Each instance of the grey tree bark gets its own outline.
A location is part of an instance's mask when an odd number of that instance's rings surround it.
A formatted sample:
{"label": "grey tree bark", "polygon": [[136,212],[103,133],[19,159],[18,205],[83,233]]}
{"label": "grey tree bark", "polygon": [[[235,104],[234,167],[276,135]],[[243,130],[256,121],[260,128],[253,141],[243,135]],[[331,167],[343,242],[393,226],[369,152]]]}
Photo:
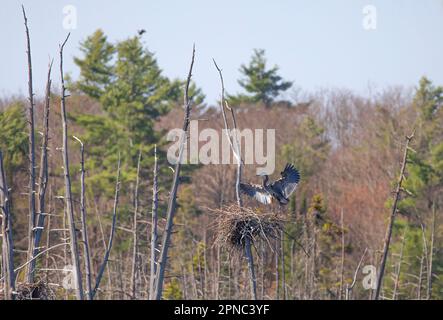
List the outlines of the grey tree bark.
{"label": "grey tree bark", "polygon": [[403,235],[401,247],[399,256],[399,260],[396,272],[394,286],[392,298],[392,300],[396,300],[397,298],[397,294],[399,286],[400,280],[401,268],[402,264],[404,247],[406,238],[406,230],[405,228]]}
{"label": "grey tree bark", "polygon": [[14,299],[15,285],[15,276],[13,256],[13,248],[12,228],[9,195],[9,190],[7,184],[3,163],[3,156],[0,150],[0,209],[2,220],[1,227],[2,225],[2,259],[4,271],[4,299]]}
{"label": "grey tree bark", "polygon": [[427,293],[427,300],[432,299],[432,291],[433,271],[433,261],[434,247],[435,227],[436,211],[435,206],[435,202],[433,202],[432,209],[432,217],[431,234],[430,247],[429,258],[428,277],[427,282],[428,280]]}
{"label": "grey tree bark", "polygon": [[74,280],[76,284],[76,296],[78,300],[83,300],[83,287],[81,270],[80,265],[80,258],[77,239],[75,221],[71,188],[71,180],[69,168],[68,145],[68,134],[66,110],[66,90],[64,81],[63,66],[63,50],[65,45],[69,38],[70,34],[68,35],[60,47],[60,63],[61,85],[61,111],[63,135],[62,137],[63,141],[62,149],[65,190],[65,206],[68,220],[68,224],[70,239],[70,244],[71,258],[73,266],[73,270]]}
{"label": "grey tree bark", "polygon": [[112,247],[116,226],[116,220],[118,204],[119,199],[120,183],[121,161],[120,155],[119,153],[118,162],[115,192],[113,210],[112,222],[109,240],[105,253],[104,258],[99,270],[96,278],[96,282],[93,290],[92,291],[92,299],[94,298],[100,285],[103,275],[107,265]]}
{"label": "grey tree bark", "polygon": [[133,236],[133,246],[132,259],[131,282],[131,293],[132,299],[137,299],[137,274],[139,265],[138,260],[138,247],[137,224],[138,206],[139,198],[139,179],[140,171],[141,153],[141,149],[139,152],[137,166],[137,173],[135,189],[134,196],[134,202],[133,225],[133,230],[132,228]]}
{"label": "grey tree bark", "polygon": [[80,143],[81,161],[80,159],[81,169],[81,190],[80,197],[81,195],[80,203],[81,215],[82,235],[82,239],[84,254],[84,263],[86,280],[86,284],[87,294],[88,300],[92,300],[92,287],[91,276],[92,278],[91,269],[91,259],[90,252],[89,239],[87,230],[86,209],[85,184],[85,169],[84,148],[84,144],[80,139],[75,136],[72,137]]}
{"label": "grey tree bark", "polygon": [[[35,149],[34,106],[33,77],[32,70],[31,47],[27,16],[23,4],[22,9],[25,27],[27,46],[28,74],[28,98],[29,102],[28,113],[29,143],[28,141],[29,155],[29,179],[28,192],[29,206],[28,229],[28,248],[27,259],[31,260],[33,253],[33,246],[35,226],[36,222],[35,205],[35,195],[36,191],[35,188],[36,183],[35,178]],[[29,264],[26,274],[26,278],[28,282],[33,282],[33,273],[34,273]]]}
{"label": "grey tree bark", "polygon": [[[48,214],[45,208],[45,204],[46,191],[48,183],[48,151],[49,129],[50,98],[51,92],[51,70],[53,61],[51,61],[48,68],[45,96],[45,104],[43,120],[43,126],[41,152],[40,163],[40,167],[38,187],[38,207],[37,224],[35,228],[34,239],[31,249],[32,253],[32,258],[39,253],[41,239],[44,228],[45,219]],[[36,271],[35,268],[37,260],[33,259],[29,265],[28,270],[28,282],[33,283]]]}
{"label": "grey tree bark", "polygon": [[[238,207],[242,209],[242,200],[240,190],[240,184],[242,173],[242,161],[239,142],[238,140],[237,125],[234,108],[228,106],[228,104],[225,100],[225,89],[222,71],[219,67],[214,59],[213,60],[214,64],[219,74],[221,86],[221,94],[220,107],[223,119],[226,134],[228,138],[230,145],[237,163],[237,171],[235,187]],[[247,259],[251,294],[251,297],[255,300],[257,299],[256,280],[254,265],[254,261],[251,248],[251,240],[247,236],[245,239],[245,255]],[[231,113],[234,132],[234,139],[230,135],[225,108],[227,108]]]}
{"label": "grey tree bark", "polygon": [[388,255],[389,249],[395,217],[397,212],[397,207],[401,192],[403,191],[402,185],[404,178],[404,174],[406,169],[408,152],[410,151],[409,144],[414,137],[415,129],[410,136],[406,136],[406,141],[401,168],[394,196],[394,202],[392,206],[391,214],[390,216],[383,247],[382,256],[378,270],[378,275],[375,295],[374,296],[374,300],[378,300],[379,298],[383,280],[386,263]]}
{"label": "grey tree bark", "polygon": [[158,220],[158,172],[157,151],[157,147],[155,144],[154,151],[154,164],[153,183],[152,192],[153,190],[152,206],[151,229],[151,239],[150,262],[150,278],[149,297],[152,301],[154,298],[154,289],[155,278],[157,266],[157,242],[158,236],[157,232]]}
{"label": "grey tree bark", "polygon": [[180,142],[179,155],[175,167],[173,180],[171,190],[169,197],[168,206],[166,216],[166,225],[162,241],[159,263],[155,281],[155,292],[154,296],[156,300],[160,300],[162,295],[164,276],[168,256],[168,252],[171,237],[176,206],[176,198],[179,182],[181,163],[189,125],[189,118],[191,107],[191,101],[189,97],[189,89],[195,57],[195,45],[193,48],[191,63],[186,84],[184,101],[185,111],[182,136]]}

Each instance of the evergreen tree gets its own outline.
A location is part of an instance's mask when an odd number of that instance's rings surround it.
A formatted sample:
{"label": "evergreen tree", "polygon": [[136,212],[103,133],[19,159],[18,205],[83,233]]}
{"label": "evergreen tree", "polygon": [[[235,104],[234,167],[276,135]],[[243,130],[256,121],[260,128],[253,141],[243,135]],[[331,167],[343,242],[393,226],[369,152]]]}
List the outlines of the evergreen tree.
{"label": "evergreen tree", "polygon": [[[124,179],[134,180],[137,157],[139,150],[145,155],[142,159],[142,168],[148,169],[152,163],[152,149],[154,143],[162,143],[160,134],[154,130],[154,123],[158,117],[167,113],[176,105],[181,105],[183,97],[183,81],[179,80],[170,81],[162,72],[153,54],[143,46],[140,36],[135,36],[111,45],[102,31],[98,30],[80,44],[84,56],[75,58],[75,62],[80,68],[80,77],[72,87],[99,101],[104,113],[98,115],[84,114],[75,114],[71,115],[78,123],[86,129],[83,138],[87,146],[87,167],[92,170],[89,175],[89,180],[97,190],[107,190],[106,185],[112,185],[117,154],[121,153],[123,163],[127,165],[129,169],[124,171],[130,173]],[[193,84],[191,93],[195,102],[201,103],[204,98],[200,90]]]}
{"label": "evergreen tree", "polygon": [[20,103],[14,103],[6,108],[4,111],[0,112],[0,150],[2,150],[4,157],[4,163],[5,171],[12,177],[17,170],[23,166],[27,155],[28,137],[26,131],[26,122],[24,106]]}
{"label": "evergreen tree", "polygon": [[102,30],[99,29],[80,44],[80,49],[84,56],[83,60],[75,56],[74,61],[80,68],[80,79],[75,83],[74,88],[77,89],[91,97],[99,99],[104,92],[106,86],[110,84],[113,72],[110,62],[115,52],[115,47],[111,44],[107,42],[107,38],[104,34]]}
{"label": "evergreen tree", "polygon": [[279,96],[280,93],[287,90],[292,86],[292,82],[284,81],[278,73],[279,68],[275,66],[268,70],[266,64],[265,51],[262,49],[255,49],[252,58],[248,65],[242,65],[240,71],[244,77],[244,78],[238,81],[241,87],[245,89],[248,94],[246,95],[242,94],[235,96],[231,96],[229,97],[233,103],[239,103],[243,102],[252,103],[262,102],[268,107],[271,105],[275,98]]}
{"label": "evergreen tree", "polygon": [[[423,236],[429,243],[432,223],[432,211],[440,212],[443,201],[443,126],[443,87],[436,87],[424,76],[420,81],[414,98],[413,107],[417,113],[417,131],[415,135],[415,142],[412,147],[414,148],[410,153],[407,170],[408,174],[403,186],[408,194],[399,204],[399,210],[408,219],[404,221],[400,220],[396,224],[395,234],[399,235],[399,231],[407,222],[408,226],[407,238],[404,255],[405,273],[419,276],[421,267],[427,275],[429,266],[422,267],[420,262],[416,257],[422,257],[423,251]],[[439,270],[443,270],[443,258],[434,250],[433,255],[433,274],[437,274]],[[433,278],[433,298],[441,297],[443,283],[440,278]],[[435,239],[441,239],[441,230],[436,229]],[[405,289],[399,293],[406,297],[412,294]],[[423,293],[428,283],[423,279]],[[429,248],[426,248],[425,256],[430,256]],[[402,275],[402,279],[406,282],[406,275]],[[398,240],[396,246],[399,247]]]}

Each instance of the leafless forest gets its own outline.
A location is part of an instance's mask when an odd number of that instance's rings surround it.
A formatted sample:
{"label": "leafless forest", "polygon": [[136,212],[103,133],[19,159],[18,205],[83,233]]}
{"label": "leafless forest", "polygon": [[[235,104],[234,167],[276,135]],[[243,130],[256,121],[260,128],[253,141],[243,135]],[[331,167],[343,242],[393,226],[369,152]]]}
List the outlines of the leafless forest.
{"label": "leafless forest", "polygon": [[[192,77],[194,61],[199,59],[198,44],[188,52],[176,53],[189,56],[189,73],[183,75],[183,80],[170,80],[163,76],[154,57],[140,42],[142,32],[118,44],[108,44],[104,32],[99,30],[81,44],[70,42],[69,35],[63,39],[49,64],[46,80],[33,77],[32,51],[39,47],[32,42],[32,31],[23,8],[23,38],[29,63],[18,72],[28,72],[27,96],[3,97],[0,101],[0,133],[1,297],[5,299],[132,299],[136,300],[181,299],[330,299],[334,300],[373,299],[439,299],[443,297],[442,213],[443,199],[443,88],[426,78],[418,79],[415,88],[392,87],[375,90],[366,97],[345,89],[324,89],[311,92],[291,87],[288,100],[231,96],[223,81],[223,65],[213,63],[214,78],[221,80],[219,105],[207,105]],[[276,179],[286,163],[293,163],[301,172],[301,181],[287,206],[262,205],[240,192],[238,183],[245,181],[260,184],[255,165],[246,165],[239,161],[228,164],[168,164],[166,132],[177,127],[189,133],[190,120],[198,120],[199,129],[275,129],[276,169],[271,178]],[[64,73],[65,46],[80,46],[84,55],[74,58],[82,73],[77,80]],[[234,136],[229,139],[233,159],[243,147],[241,139]],[[46,83],[46,92],[34,92],[36,82]],[[178,157],[183,154],[188,142],[182,135]],[[258,50],[255,58],[265,59]]]}

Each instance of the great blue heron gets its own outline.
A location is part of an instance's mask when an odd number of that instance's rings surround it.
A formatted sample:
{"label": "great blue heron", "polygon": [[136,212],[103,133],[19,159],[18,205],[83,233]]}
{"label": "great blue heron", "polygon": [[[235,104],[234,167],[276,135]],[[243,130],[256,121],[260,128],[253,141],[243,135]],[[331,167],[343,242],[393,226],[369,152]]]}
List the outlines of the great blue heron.
{"label": "great blue heron", "polygon": [[300,180],[300,174],[298,170],[291,164],[287,164],[281,174],[283,177],[272,183],[269,183],[269,179],[268,175],[263,175],[263,185],[256,185],[245,183],[240,183],[240,190],[249,196],[254,198],[258,201],[264,204],[271,204],[273,199],[276,199],[280,205],[284,205],[288,204],[289,200],[289,196],[295,191]]}

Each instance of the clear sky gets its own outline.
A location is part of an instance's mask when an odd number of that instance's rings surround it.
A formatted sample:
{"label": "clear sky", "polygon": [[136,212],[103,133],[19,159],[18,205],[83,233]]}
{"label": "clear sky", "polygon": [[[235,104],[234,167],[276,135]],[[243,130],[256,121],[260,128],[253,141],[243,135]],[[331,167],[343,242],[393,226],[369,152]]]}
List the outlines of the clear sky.
{"label": "clear sky", "polygon": [[[269,64],[278,64],[284,77],[307,91],[325,87],[345,87],[364,94],[369,84],[378,88],[394,85],[414,86],[422,75],[426,75],[437,84],[443,85],[443,0],[285,0],[275,1],[249,0],[189,0],[185,1],[173,0],[151,1],[57,0],[2,0],[0,7],[0,96],[26,93],[27,77],[24,29],[20,4],[24,4],[27,11],[31,35],[35,89],[37,95],[43,95],[46,70],[49,57],[57,57],[58,45],[70,30],[72,35],[66,47],[65,70],[76,77],[79,71],[72,61],[73,56],[79,55],[79,42],[98,28],[103,29],[111,41],[124,39],[135,34],[138,29],[147,29],[144,40],[147,47],[156,54],[160,66],[167,76],[185,78],[190,59],[192,44],[195,43],[197,52],[194,79],[207,95],[207,102],[212,103],[218,98],[219,92],[218,76],[211,60],[213,56],[223,69],[227,91],[231,93],[238,92],[239,65],[248,61],[254,48],[265,48]],[[67,5],[73,5],[77,12],[77,29],[67,30],[63,27],[63,8]],[[376,9],[376,30],[366,30],[363,26],[364,15],[363,8],[372,4]],[[54,73],[54,83],[59,83],[59,73]]]}

